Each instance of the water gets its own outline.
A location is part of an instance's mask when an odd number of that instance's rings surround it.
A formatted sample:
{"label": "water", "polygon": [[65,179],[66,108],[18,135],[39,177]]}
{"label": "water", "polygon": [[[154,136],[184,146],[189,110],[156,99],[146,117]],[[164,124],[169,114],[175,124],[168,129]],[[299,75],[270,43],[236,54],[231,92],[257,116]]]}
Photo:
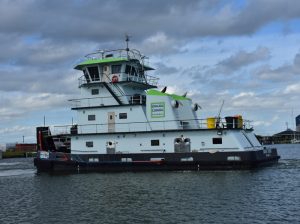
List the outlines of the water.
{"label": "water", "polygon": [[277,165],[253,171],[212,171],[190,172],[156,172],[134,173],[111,173],[103,174],[97,173],[54,176],[45,174],[37,175],[32,163],[32,159],[6,159],[0,161],[0,223],[122,223],[300,223],[300,144],[298,145],[278,145],[279,152],[282,158]]}

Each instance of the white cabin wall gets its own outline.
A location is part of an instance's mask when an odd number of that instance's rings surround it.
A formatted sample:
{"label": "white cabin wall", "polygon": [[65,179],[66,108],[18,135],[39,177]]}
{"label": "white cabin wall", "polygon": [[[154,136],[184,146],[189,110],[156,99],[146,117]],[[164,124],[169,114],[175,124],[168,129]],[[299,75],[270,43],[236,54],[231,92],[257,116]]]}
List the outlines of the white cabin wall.
{"label": "white cabin wall", "polygon": [[239,145],[240,148],[245,149],[251,148],[253,147],[244,135],[243,136],[242,130],[233,130],[229,133],[231,133],[232,136],[233,134],[233,139],[235,144],[238,145]]}
{"label": "white cabin wall", "polygon": [[[245,146],[250,146],[245,142],[237,141],[237,137],[241,134],[240,131],[232,130],[224,131],[220,136],[217,130],[204,131],[166,132],[128,133],[110,134],[92,135],[88,135],[72,136],[72,153],[90,153],[93,151],[99,153],[106,153],[106,146],[109,141],[113,142],[116,146],[116,153],[129,153],[170,152],[174,152],[174,142],[175,138],[189,138],[191,143],[191,151],[203,152],[208,151],[208,152],[225,151],[243,151]],[[222,144],[213,144],[213,138],[222,138]],[[159,146],[151,146],[151,140],[159,140]],[[86,141],[93,141],[93,147],[86,147]],[[237,142],[238,144],[233,144]]]}
{"label": "white cabin wall", "polygon": [[[84,109],[78,110],[78,133],[91,133],[108,132],[108,112],[115,112],[115,132],[128,131],[143,131],[150,130],[150,126],[147,122],[146,116],[142,105],[129,105],[127,106],[120,106],[117,111],[112,107],[104,107],[100,109],[98,108],[94,108]],[[127,119],[119,119],[119,113],[127,113]],[[96,120],[90,121],[88,120],[88,115],[95,115]]]}
{"label": "white cabin wall", "polygon": [[253,132],[249,132],[245,131],[244,133],[246,134],[248,138],[251,142],[253,146],[258,147],[262,147],[262,146],[258,140]]}
{"label": "white cabin wall", "polygon": [[[111,105],[118,105],[118,102],[113,98],[108,90],[103,86],[100,86],[96,85],[94,86],[89,88],[85,87],[81,87],[81,99],[78,99],[80,100],[74,103],[78,104],[79,103],[78,107],[100,106]],[[99,89],[99,94],[93,95],[92,94],[92,89]]]}
{"label": "white cabin wall", "polygon": [[181,120],[188,120],[189,123],[186,128],[199,128],[199,124],[197,120],[196,122],[197,117],[196,117],[194,112],[192,108],[192,101],[188,99],[186,100],[180,100],[180,104],[178,108],[175,108],[173,109],[178,111],[178,119]]}
{"label": "white cabin wall", "polygon": [[[146,98],[146,108],[148,121],[152,122],[150,124],[153,130],[175,129],[179,128],[179,122],[174,120],[178,120],[175,113],[174,114],[174,109],[171,104],[171,97],[167,96],[163,96],[147,95]],[[155,105],[160,105],[160,109],[156,110]]]}

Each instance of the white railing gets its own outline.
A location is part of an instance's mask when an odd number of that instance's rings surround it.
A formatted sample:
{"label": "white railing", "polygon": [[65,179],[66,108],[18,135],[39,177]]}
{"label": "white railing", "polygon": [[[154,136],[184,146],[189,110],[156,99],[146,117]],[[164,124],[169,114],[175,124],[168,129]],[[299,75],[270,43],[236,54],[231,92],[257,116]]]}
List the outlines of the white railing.
{"label": "white railing", "polygon": [[110,124],[106,123],[102,124],[73,125],[54,126],[52,133],[56,135],[59,134],[71,134],[71,129],[76,130],[76,133],[81,134],[98,133],[121,132],[128,132],[151,131],[178,130],[179,129],[189,129],[193,130],[202,129],[216,129],[220,131],[230,129],[245,129],[247,130],[252,129],[251,122],[247,120],[243,120],[243,122],[240,127],[234,126],[236,124],[228,123],[224,118],[220,120],[219,124],[213,127],[209,123],[208,125],[207,119],[178,120],[157,121],[143,122],[138,122],[118,123]]}
{"label": "white railing", "polygon": [[90,83],[97,83],[106,81],[107,82],[111,82],[113,76],[116,75],[118,78],[118,82],[127,81],[132,81],[147,84],[154,86],[157,86],[159,78],[145,74],[144,77],[137,75],[132,75],[125,73],[119,73],[109,74],[108,77],[102,80],[101,77],[106,77],[106,74],[101,73],[99,78],[87,81],[84,75],[83,75],[78,79],[79,85],[80,86]]}
{"label": "white railing", "polygon": [[[106,97],[102,97],[84,98],[74,99],[70,99],[69,102],[71,102],[71,106],[72,108],[89,107],[108,106],[114,105],[116,104],[112,104],[115,102],[114,97],[110,96]],[[123,95],[119,97],[121,97],[126,100],[127,103],[128,101],[128,104],[137,105],[145,105],[146,103],[146,96],[142,95]]]}

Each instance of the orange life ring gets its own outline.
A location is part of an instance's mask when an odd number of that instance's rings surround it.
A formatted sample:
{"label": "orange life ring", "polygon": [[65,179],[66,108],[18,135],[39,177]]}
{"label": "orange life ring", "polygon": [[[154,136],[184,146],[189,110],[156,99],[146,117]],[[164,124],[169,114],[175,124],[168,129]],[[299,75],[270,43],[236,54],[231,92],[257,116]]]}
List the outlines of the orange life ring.
{"label": "orange life ring", "polygon": [[112,78],[112,83],[114,83],[118,82],[118,76],[114,75]]}

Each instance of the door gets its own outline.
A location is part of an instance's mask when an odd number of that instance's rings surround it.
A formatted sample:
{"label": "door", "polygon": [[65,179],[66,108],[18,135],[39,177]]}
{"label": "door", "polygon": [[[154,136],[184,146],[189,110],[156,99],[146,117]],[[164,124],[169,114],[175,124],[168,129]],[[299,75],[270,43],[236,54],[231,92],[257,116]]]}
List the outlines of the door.
{"label": "door", "polygon": [[108,112],[108,132],[115,132],[115,112]]}

